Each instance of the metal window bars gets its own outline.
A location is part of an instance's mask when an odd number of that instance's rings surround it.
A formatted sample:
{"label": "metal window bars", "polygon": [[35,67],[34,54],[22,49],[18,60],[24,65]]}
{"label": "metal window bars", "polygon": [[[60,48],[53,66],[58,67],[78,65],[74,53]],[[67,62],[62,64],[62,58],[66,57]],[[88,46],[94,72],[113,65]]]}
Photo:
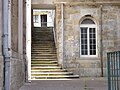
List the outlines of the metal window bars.
{"label": "metal window bars", "polygon": [[115,51],[117,52],[111,52],[107,53],[107,58],[108,62],[107,60],[108,64],[108,90],[120,90],[120,51]]}

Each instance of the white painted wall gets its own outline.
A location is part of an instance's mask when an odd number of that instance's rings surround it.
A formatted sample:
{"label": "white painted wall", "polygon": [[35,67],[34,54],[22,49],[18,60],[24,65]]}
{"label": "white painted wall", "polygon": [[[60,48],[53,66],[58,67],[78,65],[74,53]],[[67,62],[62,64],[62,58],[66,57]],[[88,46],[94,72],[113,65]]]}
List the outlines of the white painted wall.
{"label": "white painted wall", "polygon": [[28,65],[28,70],[27,68],[28,74],[28,79],[30,82],[31,78],[31,0],[26,0],[27,4],[26,2],[26,58]]}
{"label": "white painted wall", "polygon": [[42,10],[34,9],[33,12],[37,12],[42,13],[38,15],[39,22],[38,23],[34,23],[34,27],[41,27],[41,15],[45,14],[43,13],[47,14],[47,27],[54,27],[54,20],[55,14],[55,10]]}

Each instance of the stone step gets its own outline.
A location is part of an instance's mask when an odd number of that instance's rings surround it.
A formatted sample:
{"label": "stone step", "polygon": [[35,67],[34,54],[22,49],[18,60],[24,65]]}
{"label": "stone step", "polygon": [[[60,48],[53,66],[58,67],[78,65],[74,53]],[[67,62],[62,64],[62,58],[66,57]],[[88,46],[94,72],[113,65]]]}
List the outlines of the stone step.
{"label": "stone step", "polygon": [[47,47],[54,47],[56,45],[54,43],[50,44],[51,43],[45,44],[47,43],[32,43],[32,46],[36,46]]}
{"label": "stone step", "polygon": [[55,45],[53,44],[44,44],[40,43],[42,44],[38,43],[34,44],[33,42],[32,46],[36,46],[45,47],[55,47]]}
{"label": "stone step", "polygon": [[55,42],[51,41],[47,43],[42,41],[32,41],[32,44],[36,44],[48,46],[46,45],[54,45],[54,43]]}
{"label": "stone step", "polygon": [[32,63],[31,66],[58,66],[58,64],[56,63],[46,63],[48,64],[44,63],[39,64],[41,63]]}
{"label": "stone step", "polygon": [[50,51],[51,50],[53,52],[54,51],[55,53],[56,49],[57,48],[51,49],[50,49],[44,50],[45,49],[41,50],[41,48],[32,48],[32,50],[37,51]]}
{"label": "stone step", "polygon": [[[43,61],[41,60],[46,61],[58,61],[56,59],[58,58],[48,57],[50,58],[46,57],[37,57],[33,56],[31,59],[32,61],[36,61],[34,60],[39,61]],[[52,60],[47,60],[47,59],[51,59]]]}
{"label": "stone step", "polygon": [[52,61],[48,61],[46,60],[42,61],[38,60],[40,61],[36,60],[32,60],[32,62],[31,60],[32,64],[44,64],[42,63],[47,64],[51,64],[59,62],[54,60]]}
{"label": "stone step", "polygon": [[51,61],[45,60],[47,61],[43,60],[42,61],[40,60],[32,60],[32,64],[49,64],[54,63],[52,64],[59,62],[54,60],[52,61]]}
{"label": "stone step", "polygon": [[55,47],[55,45],[53,44],[47,44],[39,43],[35,43],[37,44],[32,44],[32,48],[34,46],[47,47]]}
{"label": "stone step", "polygon": [[32,47],[32,50],[38,50],[36,49],[41,50],[57,50],[54,48],[46,48],[36,47]]}
{"label": "stone step", "polygon": [[46,47],[48,46],[44,47],[46,46],[42,47],[41,48],[41,44],[40,46],[32,46],[31,49],[34,50],[47,49],[52,50],[56,50],[56,48],[52,46]]}
{"label": "stone step", "polygon": [[54,41],[54,37],[50,37],[48,36],[47,38],[40,36],[42,37],[33,37],[32,40],[41,40],[41,41],[49,39],[47,40],[49,41]]}
{"label": "stone step", "polygon": [[54,54],[50,55],[43,55],[36,53],[38,54],[32,54],[32,58],[36,57],[34,58],[39,57],[41,58],[42,57],[53,57],[57,58],[55,54],[53,55]]}
{"label": "stone step", "polygon": [[55,49],[55,47],[53,46],[41,46],[35,45],[33,46],[32,44],[32,48],[37,48],[35,49],[40,48],[42,48],[45,49],[43,48],[48,49]]}
{"label": "stone step", "polygon": [[41,69],[43,70],[36,69],[38,70],[32,70],[30,71],[34,73],[37,72],[67,72],[67,70],[65,69],[50,69],[52,70],[48,69],[43,69],[45,70]]}
{"label": "stone step", "polygon": [[33,41],[32,44],[33,45],[37,44],[41,45],[50,46],[48,45],[53,46],[54,46],[54,42],[53,41],[46,43],[47,42],[37,41]]}
{"label": "stone step", "polygon": [[52,56],[56,55],[56,52],[54,52],[50,51],[52,52],[45,51],[47,52],[43,51],[32,51],[31,54],[35,54],[44,55],[54,55]]}
{"label": "stone step", "polygon": [[[41,40],[37,42],[41,42],[48,43],[53,43],[53,40],[43,41],[45,40]],[[34,42],[34,41],[33,40],[33,42]]]}
{"label": "stone step", "polygon": [[49,61],[53,60],[57,60],[57,56],[55,54],[54,56],[50,55],[45,55],[47,56],[43,55],[42,56],[38,55],[32,55],[31,59],[34,60],[45,60]]}
{"label": "stone step", "polygon": [[48,34],[53,33],[53,30],[35,30],[33,31],[32,32],[34,36],[34,33],[44,33],[42,32],[46,33],[50,33]]}
{"label": "stone step", "polygon": [[42,33],[40,32],[46,32],[53,33],[53,31],[51,30],[36,30],[34,31],[32,32],[34,33],[38,33],[36,32],[40,33],[38,32]]}
{"label": "stone step", "polygon": [[32,48],[32,52],[53,52],[54,54],[55,50],[56,49],[46,49],[36,48],[38,49]]}
{"label": "stone step", "polygon": [[35,54],[48,55],[52,55],[56,54],[56,52],[52,52],[51,50],[51,52],[47,52],[35,51],[32,50],[31,54]]}
{"label": "stone step", "polygon": [[39,32],[37,33],[42,32],[46,32],[53,33],[53,30],[35,30],[31,32],[34,32],[32,33]]}
{"label": "stone step", "polygon": [[34,27],[33,31],[52,31],[53,29],[53,27]]}
{"label": "stone step", "polygon": [[31,38],[54,38],[53,35],[54,34],[48,34],[47,37],[43,35],[45,34],[42,33],[37,33],[31,36],[33,37]]}
{"label": "stone step", "polygon": [[55,51],[47,50],[35,50],[37,51],[32,50],[32,53],[36,53],[47,54],[55,54],[56,52]]}
{"label": "stone step", "polygon": [[43,30],[45,31],[41,30],[36,30],[32,32],[33,34],[36,33],[36,34],[39,33],[44,33],[53,34],[53,31],[51,30]]}
{"label": "stone step", "polygon": [[40,58],[42,59],[38,58],[34,59],[34,58],[31,60],[36,61],[34,60],[39,61],[57,61],[57,59],[55,58],[53,59],[49,58],[45,59],[47,58]]}
{"label": "stone step", "polygon": [[31,79],[38,79],[36,80],[43,79],[59,79],[72,78],[79,78],[79,75],[60,75],[56,76],[57,75],[53,76],[31,76]]}
{"label": "stone step", "polygon": [[34,66],[30,67],[34,70],[37,69],[61,69],[61,67],[59,66]]}
{"label": "stone step", "polygon": [[41,55],[37,54],[33,54],[31,55],[32,59],[40,58],[38,59],[48,59],[46,58],[51,59],[57,59],[57,56],[55,55]]}
{"label": "stone step", "polygon": [[35,42],[47,44],[53,44],[54,42],[54,40],[49,40],[47,41],[41,40],[37,41],[33,41],[31,42]]}
{"label": "stone step", "polygon": [[[54,33],[46,32],[33,32],[32,34],[32,38],[37,37],[43,37],[48,38],[48,37],[52,38],[54,37],[53,34]],[[46,36],[47,36],[47,37],[46,37]]]}
{"label": "stone step", "polygon": [[43,48],[38,48],[36,49],[37,48],[32,48],[32,49],[34,53],[34,49],[35,51],[44,52],[55,52],[55,49],[43,49],[45,48],[41,49]]}
{"label": "stone step", "polygon": [[41,57],[38,55],[35,56],[35,55],[30,58],[32,59],[56,59],[57,57],[57,56],[45,57]]}
{"label": "stone step", "polygon": [[47,44],[54,43],[54,40],[46,40],[47,41],[49,42],[44,42],[45,40],[38,39],[40,40],[33,40],[33,44],[35,42],[42,43],[46,44],[45,43]]}
{"label": "stone step", "polygon": [[33,75],[31,76],[53,76],[66,75],[73,75],[73,73],[71,72],[35,72],[33,73],[34,72],[30,73]]}
{"label": "stone step", "polygon": [[54,54],[46,54],[46,56],[44,52],[44,54],[37,53],[33,53],[35,54],[32,54],[32,56],[37,56],[34,58],[38,57],[42,58],[40,57],[50,57],[48,58],[53,57],[58,57]]}
{"label": "stone step", "polygon": [[43,58],[39,59],[33,59],[35,58],[31,59],[31,61],[33,61],[37,63],[45,61],[43,62],[50,62],[52,63],[59,62],[55,59],[53,59],[49,60],[48,58],[44,59],[46,58],[42,59]]}
{"label": "stone step", "polygon": [[36,41],[42,41],[40,40],[47,41],[45,40],[54,41],[54,39],[49,39],[51,38],[45,39],[47,38],[41,39],[43,38],[39,38],[37,39],[31,39],[35,42]]}

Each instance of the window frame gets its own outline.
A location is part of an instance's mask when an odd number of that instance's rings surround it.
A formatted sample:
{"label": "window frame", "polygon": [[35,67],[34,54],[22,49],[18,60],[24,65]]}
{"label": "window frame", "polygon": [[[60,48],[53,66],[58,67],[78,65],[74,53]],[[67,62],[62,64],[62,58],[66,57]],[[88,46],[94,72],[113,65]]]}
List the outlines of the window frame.
{"label": "window frame", "polygon": [[39,23],[39,15],[33,15],[33,22],[35,23]]}
{"label": "window frame", "polygon": [[[98,55],[97,41],[97,29],[96,24],[81,24],[80,27],[80,57],[97,57]],[[96,39],[96,55],[90,55],[90,42],[89,38],[90,40],[89,33],[89,28],[95,28],[96,33],[95,31]],[[81,45],[81,28],[87,28],[87,48],[88,50],[87,51],[88,55],[82,55],[82,51],[81,53],[82,50]]]}

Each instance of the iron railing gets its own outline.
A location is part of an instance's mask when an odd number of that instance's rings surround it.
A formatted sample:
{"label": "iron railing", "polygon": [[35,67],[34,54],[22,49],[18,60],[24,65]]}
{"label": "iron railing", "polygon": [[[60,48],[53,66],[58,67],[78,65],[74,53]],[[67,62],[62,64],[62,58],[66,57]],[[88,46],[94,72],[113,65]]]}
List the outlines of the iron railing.
{"label": "iron railing", "polygon": [[108,67],[108,90],[120,90],[120,51],[115,51],[117,52],[111,52],[107,53]]}

